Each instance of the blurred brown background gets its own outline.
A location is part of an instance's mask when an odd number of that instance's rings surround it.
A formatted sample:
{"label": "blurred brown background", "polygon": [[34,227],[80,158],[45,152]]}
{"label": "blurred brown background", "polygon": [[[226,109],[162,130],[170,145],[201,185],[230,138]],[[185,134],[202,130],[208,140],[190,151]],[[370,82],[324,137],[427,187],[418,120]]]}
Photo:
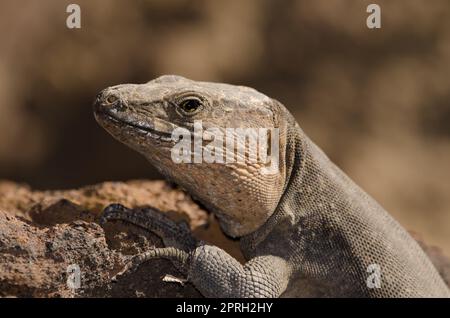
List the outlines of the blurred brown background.
{"label": "blurred brown background", "polygon": [[[450,2],[446,0],[363,1],[359,0],[251,1],[163,1],[120,1],[2,0],[0,6],[0,177],[26,183],[38,189],[70,188],[103,181],[159,177],[142,157],[115,141],[97,125],[92,115],[91,104],[96,93],[107,86],[128,82],[145,82],[159,75],[171,73],[199,80],[220,81],[251,86],[284,103],[294,114],[303,128],[335,162],[408,228],[418,231],[431,243],[441,246],[450,254]],[[382,7],[382,29],[369,31],[366,26],[366,6],[374,1]],[[66,7],[70,2],[81,5],[82,29],[66,29]]]}

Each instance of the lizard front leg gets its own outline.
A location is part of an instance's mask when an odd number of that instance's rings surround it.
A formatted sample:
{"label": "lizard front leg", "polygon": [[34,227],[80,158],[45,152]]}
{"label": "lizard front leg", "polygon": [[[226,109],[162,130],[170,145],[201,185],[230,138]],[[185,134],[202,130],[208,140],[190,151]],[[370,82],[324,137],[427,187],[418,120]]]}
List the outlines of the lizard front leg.
{"label": "lizard front leg", "polygon": [[209,245],[203,245],[196,248],[190,261],[188,269],[188,279],[205,297],[279,297],[285,290],[288,284],[291,273],[291,269],[286,261],[279,257],[271,255],[258,256],[250,260],[243,265],[223,250],[215,246]]}
{"label": "lizard front leg", "polygon": [[102,217],[103,222],[110,220],[119,220],[126,221],[151,231],[162,237],[164,243],[169,242],[176,246],[158,248],[133,256],[131,260],[118,275],[122,275],[137,268],[142,263],[155,258],[165,258],[170,260],[187,275],[187,279],[206,297],[278,297],[286,289],[291,272],[287,262],[282,258],[270,255],[255,257],[243,265],[226,252],[215,246],[204,244],[198,244],[187,227],[176,223],[154,209],[147,208],[129,209],[114,203],[106,208]]}

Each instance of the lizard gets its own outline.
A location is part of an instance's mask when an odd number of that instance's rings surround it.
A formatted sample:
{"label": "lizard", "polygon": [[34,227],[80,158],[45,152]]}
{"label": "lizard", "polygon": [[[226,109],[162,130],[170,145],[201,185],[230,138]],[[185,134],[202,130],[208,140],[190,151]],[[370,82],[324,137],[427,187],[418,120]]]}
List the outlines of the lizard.
{"label": "lizard", "polygon": [[[195,239],[186,224],[174,222],[157,210],[150,208],[129,209],[114,203],[105,208],[101,221],[121,220],[147,229],[162,237],[165,246],[133,256],[121,274],[134,269],[142,263],[155,258],[168,258],[205,297],[450,297],[449,289],[423,250],[404,228],[377,202],[349,178],[305,133],[284,105],[252,88],[219,83],[194,81],[177,75],[164,75],[143,84],[122,84],[106,88],[97,95],[93,106],[96,121],[116,139],[140,153],[169,180],[179,185],[215,215],[224,233],[238,240],[246,261],[243,265],[221,248]],[[278,128],[278,168],[275,174],[262,174],[259,168],[268,163],[175,163],[170,153],[177,142],[172,133],[177,127],[193,132],[195,122],[200,120],[205,127],[215,127],[222,131],[229,127]]]}

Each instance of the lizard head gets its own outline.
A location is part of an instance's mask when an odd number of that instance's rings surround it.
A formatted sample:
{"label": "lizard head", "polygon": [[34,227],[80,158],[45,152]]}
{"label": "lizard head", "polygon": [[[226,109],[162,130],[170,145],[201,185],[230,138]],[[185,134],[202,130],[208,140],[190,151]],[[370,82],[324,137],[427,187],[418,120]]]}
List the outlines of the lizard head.
{"label": "lizard head", "polygon": [[[224,84],[193,81],[182,77],[165,75],[144,84],[126,84],[110,87],[100,92],[94,104],[94,111],[97,121],[114,137],[142,154],[164,175],[170,180],[180,185],[216,215],[224,232],[233,237],[243,236],[257,230],[274,212],[286,185],[286,120],[281,120],[287,111],[281,104],[251,88]],[[257,142],[259,152],[255,153],[250,150],[250,138],[260,137]],[[272,160],[258,160],[264,153],[270,154]],[[269,169],[274,166],[273,160],[276,156],[278,161],[275,171]],[[244,131],[245,137],[238,136]]]}

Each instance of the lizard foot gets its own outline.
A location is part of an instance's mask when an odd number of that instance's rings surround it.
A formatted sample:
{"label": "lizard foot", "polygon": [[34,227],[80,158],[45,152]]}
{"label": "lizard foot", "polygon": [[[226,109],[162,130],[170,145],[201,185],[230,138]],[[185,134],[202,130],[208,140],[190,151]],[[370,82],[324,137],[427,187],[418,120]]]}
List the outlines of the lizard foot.
{"label": "lizard foot", "polygon": [[111,220],[121,220],[138,226],[154,233],[163,239],[165,246],[173,246],[185,251],[192,251],[197,245],[197,241],[193,236],[187,223],[183,221],[178,223],[170,219],[163,213],[156,209],[148,207],[142,208],[129,209],[120,204],[111,204],[104,209],[100,222],[102,225]]}

